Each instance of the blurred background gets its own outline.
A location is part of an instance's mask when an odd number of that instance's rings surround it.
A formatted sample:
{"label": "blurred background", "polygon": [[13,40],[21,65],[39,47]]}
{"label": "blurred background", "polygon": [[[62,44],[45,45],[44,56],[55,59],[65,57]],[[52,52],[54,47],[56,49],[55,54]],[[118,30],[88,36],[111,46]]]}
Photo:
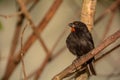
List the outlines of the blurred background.
{"label": "blurred background", "polygon": [[[69,28],[67,24],[76,20],[80,20],[80,14],[81,4],[82,0],[63,0],[60,5],[56,12],[52,18],[41,32],[41,37],[43,40],[49,51],[53,50],[51,55],[50,61],[46,61],[44,68],[41,70],[41,73],[38,79],[39,80],[51,80],[54,76],[60,72],[72,63],[72,62],[76,57],[70,53],[66,47],[66,39],[71,30]],[[13,38],[15,34],[17,22],[19,21],[19,17],[15,15],[14,16],[7,18],[6,18],[2,16],[0,18],[0,79],[2,79],[5,73],[8,60],[12,45],[13,45]],[[120,80],[120,63],[119,65],[120,57],[120,49],[119,47],[113,51],[109,54],[95,63],[95,67],[97,74],[97,76],[93,76],[89,79],[92,80]],[[111,11],[106,14],[101,21],[97,22],[96,23],[92,30],[92,35],[94,39],[95,46],[98,46],[101,42],[103,40],[115,32],[119,29],[120,29],[120,6],[117,6],[114,11]],[[32,73],[34,73],[29,79],[30,80],[35,80],[34,78],[36,74],[35,73],[34,72],[39,69],[42,66],[46,59],[46,53],[38,39],[36,39],[29,49],[27,51],[25,56],[24,57],[25,68],[27,76],[31,74]],[[53,4],[55,0],[36,0],[37,2],[30,12],[30,14],[35,25],[38,26],[43,19],[46,14],[49,10],[50,8]],[[0,0],[0,15],[9,15],[14,14],[18,12],[19,6],[16,0]],[[97,20],[106,9],[113,4],[113,3],[118,0],[98,0],[96,8],[95,20]],[[23,77],[22,67],[21,62],[20,62],[11,75],[10,74],[9,80],[21,80]],[[33,31],[29,25],[25,30],[23,38],[23,43],[27,43],[25,42],[28,41],[29,36],[33,33]],[[105,53],[120,44],[120,39],[114,43],[101,52],[97,57],[104,53]],[[16,49],[13,56],[19,54],[20,48],[20,37],[19,37],[17,46],[15,47]],[[34,1],[35,0],[23,0],[26,1],[27,9],[28,9],[33,5]],[[20,35],[27,21],[26,18],[21,26],[22,27],[19,34]],[[57,44],[54,48],[54,50],[53,47],[56,43]],[[106,30],[108,30],[107,33],[106,32],[105,34]]]}

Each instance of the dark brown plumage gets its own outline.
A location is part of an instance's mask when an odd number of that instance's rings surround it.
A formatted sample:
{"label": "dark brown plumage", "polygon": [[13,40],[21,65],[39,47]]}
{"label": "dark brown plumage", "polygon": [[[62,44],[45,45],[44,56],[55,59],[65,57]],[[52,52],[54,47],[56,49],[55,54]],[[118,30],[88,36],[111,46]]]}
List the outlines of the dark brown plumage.
{"label": "dark brown plumage", "polygon": [[[91,34],[88,29],[86,25],[83,23],[79,21],[74,21],[74,22],[69,24],[69,25],[71,28],[71,32],[67,38],[66,41],[67,47],[71,53],[77,56],[78,58],[86,54],[94,48],[94,44]],[[96,75],[95,70],[94,72],[93,64],[94,58],[91,59],[86,63],[89,70],[89,73],[95,75]]]}

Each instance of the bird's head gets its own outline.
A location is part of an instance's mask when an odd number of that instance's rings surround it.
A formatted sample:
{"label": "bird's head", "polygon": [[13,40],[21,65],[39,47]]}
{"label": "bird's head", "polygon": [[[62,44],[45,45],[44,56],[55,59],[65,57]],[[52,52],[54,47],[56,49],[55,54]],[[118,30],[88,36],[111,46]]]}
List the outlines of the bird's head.
{"label": "bird's head", "polygon": [[73,23],[69,23],[69,27],[71,28],[71,32],[79,31],[83,31],[88,30],[86,25],[83,23],[79,21],[74,21]]}
{"label": "bird's head", "polygon": [[75,32],[76,30],[75,29],[75,25],[73,23],[69,23],[69,27],[71,28],[71,32]]}

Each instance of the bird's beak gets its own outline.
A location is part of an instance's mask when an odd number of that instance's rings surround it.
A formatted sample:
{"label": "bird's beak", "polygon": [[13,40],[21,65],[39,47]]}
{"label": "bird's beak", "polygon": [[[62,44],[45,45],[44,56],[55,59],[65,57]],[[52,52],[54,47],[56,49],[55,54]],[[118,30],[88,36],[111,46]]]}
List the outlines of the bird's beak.
{"label": "bird's beak", "polygon": [[72,23],[69,24],[69,25],[71,29],[71,32],[75,32],[75,27],[73,26],[76,26]]}
{"label": "bird's beak", "polygon": [[73,27],[71,27],[71,32],[75,32],[75,28]]}

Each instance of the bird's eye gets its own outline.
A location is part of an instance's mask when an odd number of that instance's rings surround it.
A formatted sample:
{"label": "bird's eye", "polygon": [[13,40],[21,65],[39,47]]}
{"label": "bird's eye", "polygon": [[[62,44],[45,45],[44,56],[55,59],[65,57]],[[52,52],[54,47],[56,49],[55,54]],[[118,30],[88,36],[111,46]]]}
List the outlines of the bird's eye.
{"label": "bird's eye", "polygon": [[67,24],[71,27],[73,26],[73,23],[71,23]]}

